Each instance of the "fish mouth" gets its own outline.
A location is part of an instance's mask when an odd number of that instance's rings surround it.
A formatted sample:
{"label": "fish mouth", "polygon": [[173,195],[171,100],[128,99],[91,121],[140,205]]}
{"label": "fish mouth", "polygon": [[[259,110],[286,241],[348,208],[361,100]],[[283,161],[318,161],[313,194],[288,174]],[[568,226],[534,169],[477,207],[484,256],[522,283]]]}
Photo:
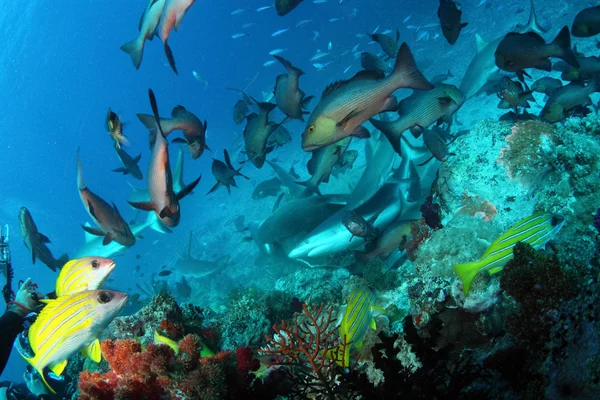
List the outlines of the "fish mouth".
{"label": "fish mouth", "polygon": [[107,270],[107,275],[111,273],[116,267],[116,263],[113,261],[108,265]]}
{"label": "fish mouth", "polygon": [[320,148],[322,146],[316,145],[302,145],[303,149],[308,152],[311,152]]}

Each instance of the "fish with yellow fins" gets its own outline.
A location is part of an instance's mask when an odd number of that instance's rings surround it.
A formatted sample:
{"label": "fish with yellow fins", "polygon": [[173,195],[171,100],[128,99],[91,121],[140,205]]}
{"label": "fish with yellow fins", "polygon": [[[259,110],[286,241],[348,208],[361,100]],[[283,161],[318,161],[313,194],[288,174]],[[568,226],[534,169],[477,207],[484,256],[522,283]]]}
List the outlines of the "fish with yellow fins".
{"label": "fish with yellow fins", "polygon": [[93,290],[60,297],[54,300],[44,300],[46,305],[28,331],[28,338],[33,354],[24,354],[24,349],[18,348],[22,356],[40,375],[42,379],[51,392],[55,395],[55,391],[48,383],[43,371],[48,367],[57,376],[61,375],[66,367],[69,358],[81,350],[84,357],[89,357],[98,363],[101,359],[101,351],[98,337],[102,332],[122,310],[126,306],[128,298],[127,294],[108,290]]}
{"label": "fish with yellow fins", "polygon": [[106,121],[108,133],[115,141],[115,145],[119,150],[121,147],[121,145],[129,146],[130,144],[127,138],[124,136],[122,128],[123,126],[120,119],[118,115],[109,108],[108,111]]}
{"label": "fish with yellow fins", "polygon": [[335,359],[339,366],[348,367],[350,363],[350,351],[353,349],[361,350],[364,337],[369,327],[376,329],[374,317],[374,311],[384,312],[383,309],[375,305],[377,300],[376,290],[372,287],[356,288],[351,294],[346,307],[340,326],[340,336],[343,341],[337,351],[332,351],[330,357]]}
{"label": "fish with yellow fins", "polygon": [[454,266],[454,270],[463,283],[463,289],[465,296],[469,293],[470,287],[473,280],[480,271],[487,271],[491,275],[499,272],[503,269],[507,262],[513,258],[513,247],[519,242],[526,243],[537,249],[543,246],[557,234],[564,224],[565,220],[563,216],[557,214],[545,213],[537,213],[520,221],[506,232],[495,240],[487,249],[478,261],[462,264],[458,264]]}
{"label": "fish with yellow fins", "polygon": [[85,257],[71,260],[64,265],[56,281],[55,292],[57,297],[65,296],[88,290],[95,290],[99,288],[116,266],[112,259],[101,257]]}
{"label": "fish with yellow fins", "polygon": [[305,151],[313,151],[339,141],[349,136],[364,138],[370,137],[369,132],[361,125],[377,114],[388,111],[397,111],[398,103],[392,93],[401,88],[408,88],[418,90],[429,90],[434,88],[425,78],[419,70],[407,45],[403,43],[398,51],[393,71],[387,76],[375,71],[359,71],[351,80],[335,82],[328,86],[323,93],[320,101],[308,119],[305,131],[302,135],[302,146]]}

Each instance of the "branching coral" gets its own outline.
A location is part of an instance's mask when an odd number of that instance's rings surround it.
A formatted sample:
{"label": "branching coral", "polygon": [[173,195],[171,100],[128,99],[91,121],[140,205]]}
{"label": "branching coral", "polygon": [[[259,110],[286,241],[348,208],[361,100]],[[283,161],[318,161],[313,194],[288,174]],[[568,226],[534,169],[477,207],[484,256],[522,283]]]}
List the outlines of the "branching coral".
{"label": "branching coral", "polygon": [[338,334],[339,327],[333,317],[333,306],[325,311],[323,305],[310,308],[304,304],[302,313],[295,315],[292,322],[282,321],[280,326],[272,326],[276,334],[272,337],[267,335],[268,347],[258,351],[264,354],[275,356],[274,365],[284,369],[294,382],[298,396],[318,396],[329,399],[341,399],[345,396],[340,392],[336,382],[340,369],[337,365],[334,357],[328,355],[333,354],[345,353],[340,347],[341,341]]}
{"label": "branching coral", "polygon": [[237,368],[234,353],[227,351],[208,357],[200,358],[200,339],[194,335],[187,335],[178,344],[179,354],[175,355],[171,348],[165,345],[150,344],[144,350],[139,342],[129,340],[113,341],[107,340],[102,343],[102,351],[111,368],[109,372],[103,374],[86,371],[82,372],[79,379],[80,399],[202,399],[213,400],[236,397],[232,394],[247,389],[251,381],[249,373],[258,368],[258,361],[254,360],[251,349],[242,349],[237,352]]}

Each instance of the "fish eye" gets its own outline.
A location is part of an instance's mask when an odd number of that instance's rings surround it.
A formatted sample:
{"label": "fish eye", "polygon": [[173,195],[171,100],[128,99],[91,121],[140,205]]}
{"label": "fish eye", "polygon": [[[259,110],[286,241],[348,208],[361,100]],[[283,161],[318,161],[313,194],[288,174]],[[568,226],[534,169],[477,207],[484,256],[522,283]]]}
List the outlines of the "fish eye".
{"label": "fish eye", "polygon": [[105,291],[99,293],[97,299],[99,303],[104,304],[105,304],[111,301],[112,297],[110,293]]}
{"label": "fish eye", "polygon": [[98,269],[99,267],[99,262],[97,260],[93,260],[91,263],[92,268],[94,269]]}
{"label": "fish eye", "polygon": [[315,131],[315,127],[316,126],[312,125],[310,126],[309,126],[307,130],[309,134],[310,133],[313,133]]}

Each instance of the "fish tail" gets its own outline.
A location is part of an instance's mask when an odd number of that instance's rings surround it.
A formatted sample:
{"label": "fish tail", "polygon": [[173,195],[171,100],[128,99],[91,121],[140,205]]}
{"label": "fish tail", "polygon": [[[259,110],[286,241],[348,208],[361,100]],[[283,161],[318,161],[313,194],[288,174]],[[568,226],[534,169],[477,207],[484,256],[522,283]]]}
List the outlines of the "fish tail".
{"label": "fish tail", "polygon": [[83,178],[82,168],[82,164],[80,156],[80,151],[78,147],[76,166],[77,164],[77,180],[78,190],[84,190],[86,187],[86,185]]}
{"label": "fish tail", "polygon": [[407,44],[403,43],[398,52],[394,68],[389,78],[393,83],[395,88],[410,88],[418,90],[429,90],[433,89],[433,85],[431,85],[419,70],[412,54]]}
{"label": "fish tail", "polygon": [[458,264],[454,266],[454,270],[463,284],[463,291],[466,297],[468,295],[472,282],[479,272],[481,267],[480,261],[470,263]]}
{"label": "fish tail", "polygon": [[579,62],[571,46],[571,39],[569,30],[566,25],[559,33],[551,45],[556,46],[563,52],[561,58],[566,62],[576,68],[579,68],[580,66]]}
{"label": "fish tail", "polygon": [[168,60],[169,64],[175,73],[178,76],[178,72],[176,67],[174,58],[173,53],[170,47],[166,41],[164,43],[164,48],[165,54]]}
{"label": "fish tail", "polygon": [[144,45],[144,41],[139,41],[136,37],[136,39],[121,46],[120,49],[125,52],[129,54],[136,69],[139,69],[142,61]]}
{"label": "fish tail", "polygon": [[304,73],[300,68],[295,67],[287,60],[277,55],[272,56],[277,59],[286,69],[289,73],[294,75],[298,77],[305,74]]}
{"label": "fish tail", "polygon": [[69,258],[67,254],[63,254],[59,259],[55,259],[51,264],[51,268],[54,272],[55,271],[61,270],[64,265],[69,261]]}

